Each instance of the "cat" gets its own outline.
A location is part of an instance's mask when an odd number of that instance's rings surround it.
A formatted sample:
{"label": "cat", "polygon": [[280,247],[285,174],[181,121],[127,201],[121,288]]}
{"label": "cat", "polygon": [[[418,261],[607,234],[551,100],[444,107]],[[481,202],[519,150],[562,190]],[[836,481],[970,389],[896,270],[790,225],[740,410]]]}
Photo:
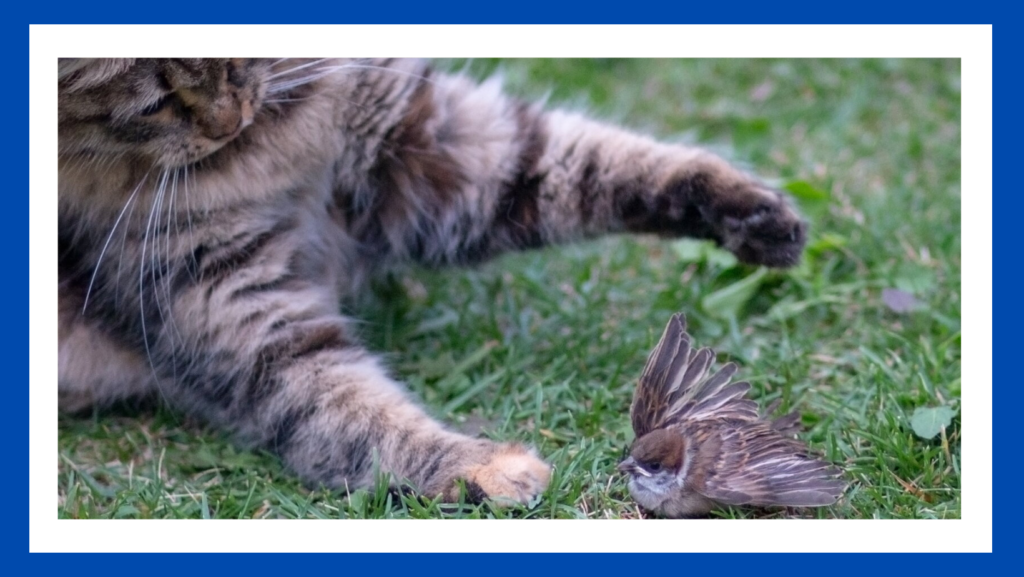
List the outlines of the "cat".
{"label": "cat", "polygon": [[713,239],[747,263],[787,268],[799,261],[808,226],[784,195],[702,149],[667,144],[570,112],[549,109],[505,95],[498,81],[437,73],[428,62],[415,60],[275,59],[61,59],[58,65],[59,217],[59,410],[72,414],[136,398],[157,398],[232,435],[242,445],[268,448],[310,486],[368,487],[377,469],[429,496],[457,500],[463,483],[470,498],[526,503],[546,490],[551,467],[530,447],[464,436],[433,419],[356,339],[338,303],[357,292],[371,274],[402,262],[436,267],[479,263],[501,254],[614,233],[640,233]]}

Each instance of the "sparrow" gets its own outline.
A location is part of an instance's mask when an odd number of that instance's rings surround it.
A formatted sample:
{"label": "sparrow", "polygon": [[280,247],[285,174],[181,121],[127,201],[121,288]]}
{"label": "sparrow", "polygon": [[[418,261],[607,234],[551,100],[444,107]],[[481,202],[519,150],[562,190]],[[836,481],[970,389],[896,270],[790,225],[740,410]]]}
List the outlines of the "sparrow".
{"label": "sparrow", "polygon": [[834,504],[846,487],[839,469],[810,453],[806,445],[794,437],[800,428],[798,412],[771,421],[768,416],[773,410],[760,414],[757,403],[744,397],[751,387],[748,382],[730,382],[738,367],[730,362],[713,374],[709,372],[716,355],[710,348],[692,348],[683,314],[673,315],[657,345],[650,355],[636,387],[630,412],[635,438],[628,457],[618,465],[618,470],[628,475],[628,488],[634,500],[647,510],[671,518],[704,516],[720,505],[736,505],[809,507]]}

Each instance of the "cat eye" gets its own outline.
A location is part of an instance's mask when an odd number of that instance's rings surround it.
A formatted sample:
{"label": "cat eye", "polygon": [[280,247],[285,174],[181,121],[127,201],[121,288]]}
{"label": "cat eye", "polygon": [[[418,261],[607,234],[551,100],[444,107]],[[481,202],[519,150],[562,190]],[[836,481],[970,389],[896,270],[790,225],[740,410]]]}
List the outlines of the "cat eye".
{"label": "cat eye", "polygon": [[155,102],[143,109],[139,114],[141,116],[150,116],[159,112],[168,106],[172,101],[173,97],[173,93],[168,93]]}

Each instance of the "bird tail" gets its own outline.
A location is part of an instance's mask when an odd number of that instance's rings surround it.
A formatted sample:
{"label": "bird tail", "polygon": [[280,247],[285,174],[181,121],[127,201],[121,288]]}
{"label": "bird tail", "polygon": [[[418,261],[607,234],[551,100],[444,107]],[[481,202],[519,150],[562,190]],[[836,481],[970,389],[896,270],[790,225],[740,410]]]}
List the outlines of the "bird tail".
{"label": "bird tail", "polygon": [[706,485],[698,488],[699,492],[713,499],[727,504],[738,505],[806,507],[831,505],[841,496],[847,485],[839,468],[821,458],[811,454],[803,443],[793,438],[781,435],[772,422],[760,421],[724,431],[714,468],[716,474],[705,479]]}
{"label": "bird tail", "polygon": [[770,505],[798,507],[823,506],[834,504],[846,489],[847,482],[841,478],[842,472],[836,466],[811,457],[798,461],[794,460],[779,468],[771,475],[774,497]]}
{"label": "bird tail", "polygon": [[770,430],[754,437],[748,445],[750,452],[747,474],[764,476],[770,488],[770,498],[765,502],[753,504],[800,507],[831,505],[841,496],[847,485],[839,468],[820,457],[810,453],[806,445],[790,436],[779,436],[779,432],[799,426],[795,424],[779,426],[780,421],[791,420],[795,412],[771,423]]}

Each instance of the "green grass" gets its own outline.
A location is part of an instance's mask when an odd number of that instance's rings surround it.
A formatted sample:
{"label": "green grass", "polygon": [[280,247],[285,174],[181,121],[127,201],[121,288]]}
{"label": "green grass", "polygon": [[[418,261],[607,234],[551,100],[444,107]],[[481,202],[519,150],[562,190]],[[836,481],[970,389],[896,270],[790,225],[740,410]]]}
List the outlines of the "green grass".
{"label": "green grass", "polygon": [[[236,450],[222,436],[165,409],[135,417],[112,414],[59,421],[59,516],[76,518],[449,517],[615,518],[639,516],[614,468],[632,438],[627,412],[636,376],[670,314],[684,310],[697,343],[715,347],[721,360],[736,359],[759,401],[783,400],[783,408],[801,410],[808,443],[845,467],[852,486],[835,507],[806,511],[728,510],[726,517],[960,518],[960,416],[935,439],[918,438],[909,424],[915,408],[960,405],[960,65],[958,60],[601,60],[470,62],[467,69],[478,77],[502,68],[510,92],[579,108],[665,139],[709,145],[778,185],[795,183],[813,228],[804,264],[791,271],[768,273],[752,280],[755,291],[729,297],[737,282],[756,272],[700,245],[623,237],[507,257],[474,270],[412,271],[381,280],[359,309],[369,346],[387,353],[392,369],[439,417],[471,432],[534,444],[555,466],[551,488],[532,506],[493,511],[489,506],[443,505],[377,491],[307,491],[270,455]],[[881,291],[894,287],[914,294],[921,304],[913,312],[895,313],[882,304]]]}

